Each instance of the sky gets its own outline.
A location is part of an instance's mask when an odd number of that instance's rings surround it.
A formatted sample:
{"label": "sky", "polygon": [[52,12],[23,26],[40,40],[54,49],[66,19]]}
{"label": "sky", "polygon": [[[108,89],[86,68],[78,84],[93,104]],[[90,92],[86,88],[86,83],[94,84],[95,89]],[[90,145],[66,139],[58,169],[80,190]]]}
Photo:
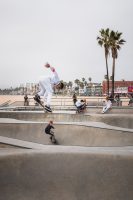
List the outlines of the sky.
{"label": "sky", "polygon": [[[112,30],[122,32],[122,38],[126,40],[126,42],[118,53],[118,58],[116,62],[115,76],[115,80],[121,80],[121,79],[133,81],[133,11],[133,0],[0,0],[0,88],[16,87],[23,83],[36,83],[41,75],[47,76],[51,75],[50,70],[43,67],[46,62],[49,62],[57,71],[61,80],[67,81],[73,81],[78,78],[79,79],[85,78],[88,82],[88,78],[91,77],[93,82],[102,82],[106,73],[106,68],[104,54],[104,49],[99,46],[96,39],[99,34],[99,30],[109,28]],[[109,73],[111,76],[112,66],[112,59],[110,55],[109,62]]]}

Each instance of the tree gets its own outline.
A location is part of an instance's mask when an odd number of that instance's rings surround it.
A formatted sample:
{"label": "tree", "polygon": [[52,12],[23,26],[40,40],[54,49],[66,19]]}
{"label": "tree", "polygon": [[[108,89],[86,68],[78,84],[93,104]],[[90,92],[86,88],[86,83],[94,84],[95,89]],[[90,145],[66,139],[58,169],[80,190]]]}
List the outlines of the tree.
{"label": "tree", "polygon": [[85,87],[87,85],[87,81],[85,81],[84,83]]}
{"label": "tree", "polygon": [[83,90],[84,84],[84,83],[80,81],[79,85],[81,89],[82,88]]}
{"label": "tree", "polygon": [[110,31],[108,27],[107,29],[103,30],[105,29],[102,29],[98,32],[100,32],[100,37],[97,37],[98,44],[102,47],[104,47],[105,58],[106,64],[107,79],[107,92],[109,96],[109,78],[108,63],[108,59],[110,47],[110,43],[109,39]]}
{"label": "tree", "polygon": [[92,78],[90,76],[88,79],[90,83],[91,86],[91,84]]}
{"label": "tree", "polygon": [[121,48],[121,45],[125,45],[124,44],[126,41],[123,39],[121,39],[122,33],[117,31],[118,32],[111,31],[110,33],[110,37],[109,41],[110,39],[110,44],[113,61],[112,68],[112,98],[114,98],[114,85],[115,69],[115,62],[118,57],[118,50],[122,49]]}
{"label": "tree", "polygon": [[83,84],[85,82],[85,78],[83,76],[82,80]]}
{"label": "tree", "polygon": [[74,81],[77,86],[79,86],[80,81],[78,80],[80,79],[77,79]]}
{"label": "tree", "polygon": [[69,81],[67,85],[69,86],[67,87],[72,87],[73,84],[72,81]]}
{"label": "tree", "polygon": [[66,89],[67,83],[68,82],[62,81],[64,85],[64,89]]}

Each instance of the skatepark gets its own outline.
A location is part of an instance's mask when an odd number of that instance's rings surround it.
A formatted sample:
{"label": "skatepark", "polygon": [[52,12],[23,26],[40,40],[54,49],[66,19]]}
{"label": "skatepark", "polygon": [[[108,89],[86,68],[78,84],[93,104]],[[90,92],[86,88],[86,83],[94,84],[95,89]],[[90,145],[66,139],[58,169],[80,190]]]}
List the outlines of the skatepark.
{"label": "skatepark", "polygon": [[[101,114],[101,106],[88,106],[86,113],[77,114],[73,108],[68,107],[62,110],[63,105],[54,109],[53,113],[44,113],[41,108],[31,106],[27,107],[15,106],[2,107],[0,111],[0,180],[1,200],[9,199],[12,200],[45,200],[56,199],[69,200],[67,199],[76,200],[118,200],[133,199],[133,174],[132,176],[133,163],[133,108],[125,107],[113,107],[111,111],[106,114]],[[44,133],[44,129],[49,120],[54,120],[55,136],[58,142],[57,145],[51,143],[48,136]]]}

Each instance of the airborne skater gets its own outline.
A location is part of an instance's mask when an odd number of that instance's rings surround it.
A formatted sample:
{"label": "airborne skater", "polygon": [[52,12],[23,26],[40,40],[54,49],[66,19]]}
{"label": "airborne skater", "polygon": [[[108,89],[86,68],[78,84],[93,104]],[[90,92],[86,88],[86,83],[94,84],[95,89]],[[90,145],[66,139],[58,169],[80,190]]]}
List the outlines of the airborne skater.
{"label": "airborne skater", "polygon": [[[54,89],[63,89],[64,85],[60,80],[56,71],[55,72],[55,68],[53,67],[48,63],[47,62],[44,66],[44,67],[49,68],[50,68],[53,74],[54,75],[50,77],[46,77],[42,76],[39,81],[39,85],[41,90],[35,95],[34,100],[42,106],[43,106],[46,111],[51,112],[52,112],[52,109],[50,107],[52,95],[54,91]],[[42,95],[44,99],[44,104],[45,102],[46,100],[46,105],[44,106],[40,100]]]}

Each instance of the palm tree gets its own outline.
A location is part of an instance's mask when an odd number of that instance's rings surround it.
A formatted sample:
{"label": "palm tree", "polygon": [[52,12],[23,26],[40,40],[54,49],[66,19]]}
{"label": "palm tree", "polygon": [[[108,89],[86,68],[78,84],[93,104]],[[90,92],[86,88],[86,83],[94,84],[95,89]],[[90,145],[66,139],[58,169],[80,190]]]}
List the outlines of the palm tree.
{"label": "palm tree", "polygon": [[68,83],[68,87],[72,87],[73,84],[72,81],[69,81]]}
{"label": "palm tree", "polygon": [[125,41],[126,42],[123,38],[122,40],[121,37],[122,33],[117,31],[118,32],[111,31],[110,33],[110,37],[109,41],[110,39],[110,44],[113,61],[112,68],[112,98],[114,98],[114,84],[115,68],[115,61],[118,57],[118,50],[122,49],[121,48],[121,45],[124,45]]}
{"label": "palm tree", "polygon": [[103,30],[105,29],[102,29],[98,32],[100,32],[100,37],[97,37],[98,43],[101,47],[104,47],[105,57],[106,65],[107,79],[107,92],[109,96],[109,78],[108,63],[108,59],[110,47],[110,43],[109,39],[110,31],[108,27],[107,29]]}
{"label": "palm tree", "polygon": [[80,88],[82,88],[83,90],[84,84],[81,80],[79,84]]}
{"label": "palm tree", "polygon": [[85,78],[83,77],[81,82],[83,83],[81,84],[82,83],[79,84],[83,86],[80,87],[84,87],[85,83]]}
{"label": "palm tree", "polygon": [[83,76],[82,80],[83,84],[85,82],[85,78]]}
{"label": "palm tree", "polygon": [[75,79],[75,81],[74,81],[77,86],[79,86],[80,81],[78,80],[80,79]]}
{"label": "palm tree", "polygon": [[90,76],[88,79],[90,83],[89,85],[91,86],[91,84],[92,78]]}
{"label": "palm tree", "polygon": [[87,81],[84,82],[85,86],[87,85]]}
{"label": "palm tree", "polygon": [[92,78],[90,76],[88,79],[90,83],[91,86],[91,84]]}

